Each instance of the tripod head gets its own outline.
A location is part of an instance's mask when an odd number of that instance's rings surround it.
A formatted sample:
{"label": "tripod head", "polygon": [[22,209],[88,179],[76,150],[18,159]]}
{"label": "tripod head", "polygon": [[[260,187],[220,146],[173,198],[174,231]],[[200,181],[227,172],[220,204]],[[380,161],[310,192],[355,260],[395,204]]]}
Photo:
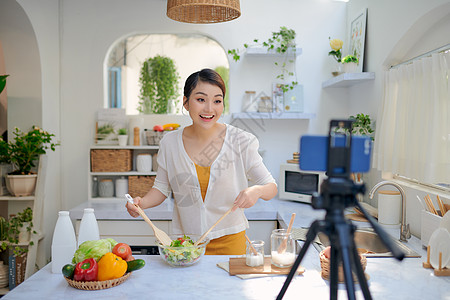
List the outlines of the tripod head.
{"label": "tripod head", "polygon": [[[356,196],[358,193],[364,194],[366,189],[364,184],[356,184],[350,177],[350,169],[352,150],[352,138],[351,131],[353,121],[349,120],[331,120],[330,125],[328,144],[327,171],[328,178],[324,180],[321,186],[322,195],[316,194],[312,196],[312,206],[316,209],[343,209],[355,206]],[[340,139],[338,143],[338,138]]]}

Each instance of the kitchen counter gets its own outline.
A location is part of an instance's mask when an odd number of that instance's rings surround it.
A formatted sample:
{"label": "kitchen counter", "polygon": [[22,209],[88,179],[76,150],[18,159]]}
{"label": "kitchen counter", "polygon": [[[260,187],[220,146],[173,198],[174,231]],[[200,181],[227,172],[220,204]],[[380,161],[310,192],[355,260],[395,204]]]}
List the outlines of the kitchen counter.
{"label": "kitchen counter", "polygon": [[[61,274],[52,274],[50,263],[4,297],[6,299],[33,299],[37,297],[56,299],[74,298],[79,299],[90,299],[94,297],[98,299],[139,299],[148,295],[155,299],[179,299],[180,295],[188,295],[196,299],[275,299],[287,276],[278,276],[247,279],[241,279],[235,276],[229,276],[227,272],[217,267],[217,263],[228,261],[229,256],[204,256],[197,265],[184,268],[169,267],[159,256],[135,256],[146,260],[146,267],[132,274],[129,280],[114,288],[98,291],[88,291],[78,290],[68,286]],[[431,270],[421,267],[427,253],[422,247],[419,239],[412,237],[406,244],[420,254],[423,258],[405,258],[401,263],[392,258],[368,258],[366,272],[370,278],[368,282],[373,299],[450,299],[450,277],[436,277]],[[293,211],[297,214],[293,227],[308,227],[312,221],[323,216],[325,212],[312,209],[309,205],[275,199],[268,202],[259,202],[252,208],[246,210],[246,214],[249,219],[277,219],[283,227],[288,223]],[[307,272],[293,279],[283,299],[298,299],[303,297],[319,299],[329,299],[329,283],[320,277],[320,263],[317,250],[311,246],[308,250],[301,264]],[[130,219],[124,208],[124,203],[101,204],[86,203],[70,211],[72,218],[81,218],[84,207],[94,207],[97,219]],[[151,219],[171,219],[171,202],[147,211]],[[345,286],[339,283],[339,298],[347,299]],[[356,285],[357,299],[364,299],[358,284]],[[397,239],[399,230],[388,230]],[[355,222],[357,225],[367,227],[368,223]]]}

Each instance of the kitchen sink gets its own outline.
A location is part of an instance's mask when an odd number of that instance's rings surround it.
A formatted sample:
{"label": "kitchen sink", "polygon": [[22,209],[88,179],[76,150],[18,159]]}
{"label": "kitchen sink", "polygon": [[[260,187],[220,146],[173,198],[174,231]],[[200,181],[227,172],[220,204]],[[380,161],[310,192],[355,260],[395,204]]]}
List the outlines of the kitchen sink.
{"label": "kitchen sink", "polygon": [[[358,248],[366,249],[367,253],[365,253],[366,257],[393,257],[392,253],[389,251],[373,229],[371,228],[360,228],[356,230],[354,237],[356,246]],[[328,237],[323,233],[319,233],[316,240],[313,244],[316,249],[320,252],[326,247],[330,245]],[[403,243],[398,240],[391,238],[392,241],[405,253],[405,257],[422,257],[420,255],[408,247]]]}

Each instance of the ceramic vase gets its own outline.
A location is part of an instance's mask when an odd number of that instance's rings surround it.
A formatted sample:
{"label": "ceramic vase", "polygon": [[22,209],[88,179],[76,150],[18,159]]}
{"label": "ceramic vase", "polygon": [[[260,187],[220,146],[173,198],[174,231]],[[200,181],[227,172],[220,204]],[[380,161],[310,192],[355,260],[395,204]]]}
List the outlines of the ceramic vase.
{"label": "ceramic vase", "polygon": [[128,141],[128,135],[118,135],[119,146],[126,146]]}
{"label": "ceramic vase", "polygon": [[18,238],[19,243],[27,243],[30,239],[31,231],[30,233],[27,229],[28,226],[29,228],[30,224],[29,222],[24,222],[22,227],[19,229],[19,233]]}
{"label": "ceramic vase", "polygon": [[36,186],[37,174],[34,174],[30,175],[7,175],[6,178],[6,183],[8,191],[14,196],[28,196],[33,194]]}
{"label": "ceramic vase", "polygon": [[347,73],[355,73],[357,70],[357,64],[353,62],[348,62],[350,63],[343,63],[344,72]]}

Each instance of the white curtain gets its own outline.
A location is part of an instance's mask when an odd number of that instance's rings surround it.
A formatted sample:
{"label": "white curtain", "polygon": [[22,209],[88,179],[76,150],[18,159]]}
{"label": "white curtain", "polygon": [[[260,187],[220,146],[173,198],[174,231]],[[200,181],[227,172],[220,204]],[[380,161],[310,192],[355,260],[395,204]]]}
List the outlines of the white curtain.
{"label": "white curtain", "polygon": [[419,59],[410,64],[391,69],[385,72],[384,95],[377,123],[376,134],[374,148],[373,164],[377,169],[412,178],[428,183],[450,183],[450,87],[449,83],[450,67],[450,53],[436,53],[429,57]]}

